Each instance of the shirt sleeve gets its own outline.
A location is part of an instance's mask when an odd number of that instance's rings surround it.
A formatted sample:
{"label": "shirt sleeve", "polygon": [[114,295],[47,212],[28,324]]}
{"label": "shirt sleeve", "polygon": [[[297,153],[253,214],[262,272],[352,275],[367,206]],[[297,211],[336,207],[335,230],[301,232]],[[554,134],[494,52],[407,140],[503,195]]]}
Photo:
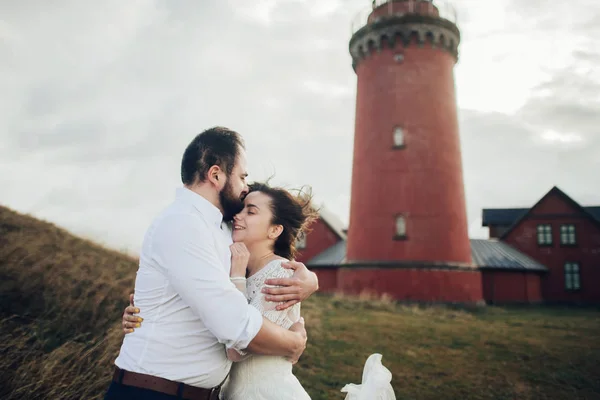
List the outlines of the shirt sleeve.
{"label": "shirt sleeve", "polygon": [[217,243],[206,222],[200,218],[192,215],[177,214],[167,216],[156,229],[152,246],[152,254],[156,261],[165,271],[170,283],[183,300],[199,317],[215,337],[228,348],[239,350],[246,348],[261,328],[263,319],[259,311],[249,305],[245,297],[230,280],[216,249]]}

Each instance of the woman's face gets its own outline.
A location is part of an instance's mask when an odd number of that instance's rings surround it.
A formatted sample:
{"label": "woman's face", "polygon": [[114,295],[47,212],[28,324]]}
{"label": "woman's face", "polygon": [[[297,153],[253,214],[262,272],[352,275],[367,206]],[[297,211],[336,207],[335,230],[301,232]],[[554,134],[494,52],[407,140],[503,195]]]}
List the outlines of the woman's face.
{"label": "woman's face", "polygon": [[271,223],[273,215],[271,209],[271,198],[267,195],[259,191],[249,193],[245,198],[243,210],[234,216],[232,237],[234,242],[242,242],[248,246],[258,242],[272,240],[269,235],[273,235],[273,227]]}

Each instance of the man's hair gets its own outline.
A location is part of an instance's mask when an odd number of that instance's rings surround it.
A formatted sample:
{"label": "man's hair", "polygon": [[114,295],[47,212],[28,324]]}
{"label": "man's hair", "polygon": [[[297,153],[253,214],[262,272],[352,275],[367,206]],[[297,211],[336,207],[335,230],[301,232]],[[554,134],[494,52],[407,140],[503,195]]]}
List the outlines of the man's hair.
{"label": "man's hair", "polygon": [[234,131],[224,127],[214,127],[204,131],[196,136],[187,147],[183,155],[181,165],[181,177],[183,184],[187,185],[192,184],[197,180],[202,183],[206,180],[209,169],[214,165],[218,165],[226,174],[228,178],[230,176],[234,167],[240,148],[245,149],[245,144],[240,134]]}

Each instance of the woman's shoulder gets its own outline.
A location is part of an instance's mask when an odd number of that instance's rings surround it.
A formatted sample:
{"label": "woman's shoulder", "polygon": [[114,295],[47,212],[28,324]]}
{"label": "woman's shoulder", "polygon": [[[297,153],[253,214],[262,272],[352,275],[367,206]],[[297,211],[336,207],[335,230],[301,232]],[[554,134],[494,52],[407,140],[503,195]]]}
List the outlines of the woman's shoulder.
{"label": "woman's shoulder", "polygon": [[271,261],[266,267],[267,271],[266,271],[270,278],[288,278],[292,276],[294,272],[292,269],[286,268],[282,265],[290,261],[290,260],[283,258],[278,258]]}

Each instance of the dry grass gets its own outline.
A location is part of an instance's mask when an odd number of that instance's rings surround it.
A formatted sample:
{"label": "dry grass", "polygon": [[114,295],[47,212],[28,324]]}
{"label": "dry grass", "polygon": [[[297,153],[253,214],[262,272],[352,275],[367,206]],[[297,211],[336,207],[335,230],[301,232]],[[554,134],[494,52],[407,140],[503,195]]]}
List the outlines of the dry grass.
{"label": "dry grass", "polygon": [[74,236],[57,227],[14,212],[0,206],[0,372],[0,399],[31,398],[95,398],[106,389],[112,363],[117,353],[121,339],[118,320],[132,286],[137,264],[136,260]]}
{"label": "dry grass", "polygon": [[[457,307],[400,305],[388,299],[365,294],[357,298],[342,296],[314,296],[302,306],[310,337],[308,348],[295,370],[299,378],[314,399],[344,399],[340,389],[347,383],[360,383],[364,361],[373,352],[383,353],[383,363],[393,372],[393,385],[399,399],[600,399],[600,311],[592,309],[518,308],[461,309]],[[0,207],[0,399],[40,398],[63,399],[101,398],[109,383],[112,364],[121,342],[119,320],[137,269],[137,260],[73,236],[54,226]]]}

